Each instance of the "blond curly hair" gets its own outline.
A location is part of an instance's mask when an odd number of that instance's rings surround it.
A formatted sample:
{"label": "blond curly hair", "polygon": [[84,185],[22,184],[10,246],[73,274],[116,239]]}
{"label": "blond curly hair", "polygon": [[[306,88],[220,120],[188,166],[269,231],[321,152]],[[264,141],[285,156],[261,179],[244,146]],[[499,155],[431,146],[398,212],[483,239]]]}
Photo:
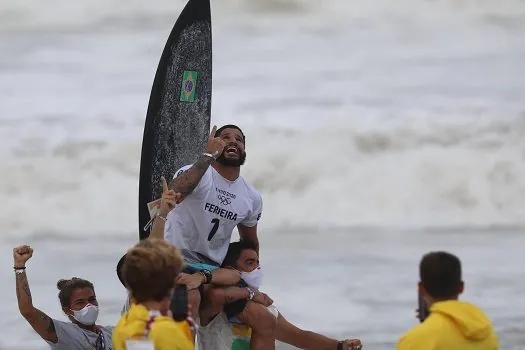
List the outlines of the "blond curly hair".
{"label": "blond curly hair", "polygon": [[169,296],[175,284],[175,279],[183,268],[184,262],[179,250],[169,243],[162,239],[156,239],[150,238],[141,241],[127,252],[122,269],[122,276],[129,291],[136,302],[139,303],[150,300],[160,301]]}

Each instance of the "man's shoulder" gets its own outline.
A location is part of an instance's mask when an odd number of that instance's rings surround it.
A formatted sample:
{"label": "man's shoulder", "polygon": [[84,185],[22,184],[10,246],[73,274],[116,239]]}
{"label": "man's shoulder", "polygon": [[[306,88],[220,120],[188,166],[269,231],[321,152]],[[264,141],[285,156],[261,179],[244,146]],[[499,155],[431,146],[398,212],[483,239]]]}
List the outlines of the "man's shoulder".
{"label": "man's shoulder", "polygon": [[262,197],[259,191],[249,182],[243,177],[241,176],[242,183],[243,183],[246,189],[246,192],[249,197],[255,199],[255,200],[259,200],[263,198]]}
{"label": "man's shoulder", "polygon": [[415,326],[408,331],[400,338],[398,343],[397,350],[403,350],[424,348],[426,345],[430,350],[440,338],[440,333],[439,320],[434,317],[430,317],[422,323]]}

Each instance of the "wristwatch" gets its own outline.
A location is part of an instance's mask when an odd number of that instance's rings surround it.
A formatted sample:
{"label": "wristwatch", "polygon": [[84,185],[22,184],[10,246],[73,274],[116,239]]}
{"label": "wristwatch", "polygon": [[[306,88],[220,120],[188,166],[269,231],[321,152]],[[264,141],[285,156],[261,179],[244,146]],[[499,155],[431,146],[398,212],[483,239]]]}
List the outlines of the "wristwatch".
{"label": "wristwatch", "polygon": [[205,278],[204,284],[208,284],[211,283],[212,279],[212,275],[211,271],[207,270],[208,269],[204,269],[200,271],[204,276]]}
{"label": "wristwatch", "polygon": [[254,290],[249,287],[246,287],[246,288],[249,293],[248,301],[249,300],[253,300],[255,296],[255,294]]}

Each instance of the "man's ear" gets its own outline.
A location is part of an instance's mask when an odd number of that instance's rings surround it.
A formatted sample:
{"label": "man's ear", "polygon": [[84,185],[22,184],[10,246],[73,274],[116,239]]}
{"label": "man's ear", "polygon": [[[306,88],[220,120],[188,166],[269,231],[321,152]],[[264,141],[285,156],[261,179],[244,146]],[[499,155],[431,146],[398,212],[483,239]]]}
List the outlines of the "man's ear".
{"label": "man's ear", "polygon": [[462,294],[464,291],[464,283],[465,282],[461,281],[458,292],[458,294]]}

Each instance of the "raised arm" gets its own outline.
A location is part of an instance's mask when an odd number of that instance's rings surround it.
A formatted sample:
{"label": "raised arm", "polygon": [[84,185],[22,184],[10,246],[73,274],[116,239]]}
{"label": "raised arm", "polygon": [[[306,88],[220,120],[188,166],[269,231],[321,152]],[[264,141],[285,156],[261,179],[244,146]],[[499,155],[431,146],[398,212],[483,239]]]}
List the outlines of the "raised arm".
{"label": "raised arm", "polygon": [[181,200],[182,200],[191,193],[196,188],[204,174],[210,165],[222,152],[225,146],[225,142],[221,138],[215,137],[215,133],[218,127],[214,126],[208,138],[207,147],[205,153],[199,156],[198,160],[186,171],[173,179],[170,184],[170,188],[176,192],[181,194]]}
{"label": "raised arm", "polygon": [[22,245],[13,249],[14,266],[16,277],[16,291],[19,310],[21,314],[29,323],[36,332],[45,340],[57,344],[58,340],[53,320],[43,312],[33,306],[31,294],[25,270],[25,263],[32,257],[33,249],[26,245]]}
{"label": "raised arm", "polygon": [[164,233],[166,218],[170,211],[174,208],[176,204],[180,203],[181,199],[181,194],[169,189],[165,178],[162,175],[161,179],[163,191],[162,196],[160,200],[159,209],[158,213],[153,222],[152,229],[148,238],[164,239]]}

